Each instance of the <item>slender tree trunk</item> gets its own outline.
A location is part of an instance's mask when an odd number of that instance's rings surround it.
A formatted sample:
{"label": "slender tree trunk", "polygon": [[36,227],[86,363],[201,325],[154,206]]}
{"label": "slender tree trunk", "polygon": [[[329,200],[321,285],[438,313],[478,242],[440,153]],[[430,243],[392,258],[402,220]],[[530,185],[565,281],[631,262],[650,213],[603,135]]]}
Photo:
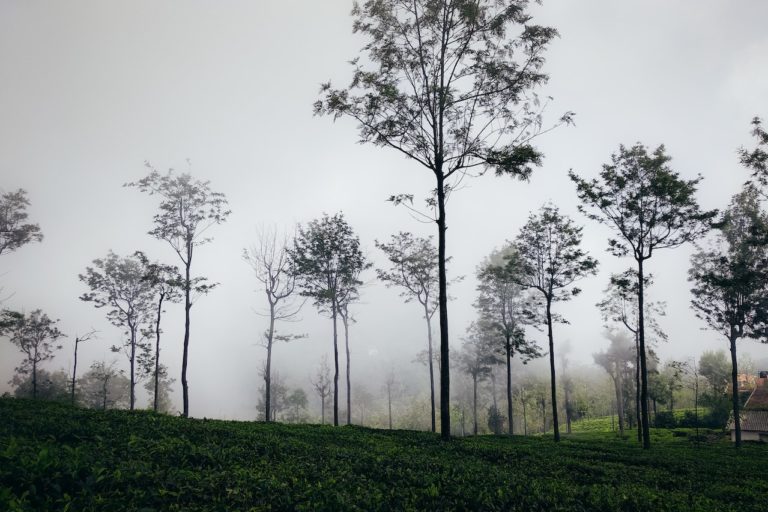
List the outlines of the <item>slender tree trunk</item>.
{"label": "slender tree trunk", "polygon": [[567,378],[564,378],[563,382],[564,382],[565,411],[566,417],[566,430],[567,434],[571,434],[572,425],[571,424],[572,421],[571,416],[570,393],[569,386],[569,382]]}
{"label": "slender tree trunk", "polygon": [[136,326],[130,325],[131,344],[130,363],[130,410],[133,411],[135,406],[135,360],[136,338]]}
{"label": "slender tree trunk", "polygon": [[731,376],[732,380],[732,397],[733,413],[735,436],[735,447],[740,448],[742,443],[740,413],[738,378],[738,366],[736,348],[737,336],[732,326],[730,337],[729,337],[732,368]]}
{"label": "slender tree trunk", "polygon": [[494,409],[498,409],[498,406],[496,392],[496,380],[494,372],[493,374],[493,369],[491,369],[490,375],[491,379],[491,383],[492,399]]}
{"label": "slender tree trunk", "polygon": [[191,300],[191,271],[192,249],[191,241],[187,241],[187,259],[185,266],[185,326],[183,346],[182,372],[181,379],[183,395],[183,417],[189,417],[189,395],[187,375],[188,355],[188,350],[190,334],[190,310],[192,305]]}
{"label": "slender tree trunk", "polygon": [[267,340],[267,357],[264,377],[265,385],[265,410],[266,412],[265,417],[267,421],[270,421],[269,411],[271,410],[271,359],[274,335],[275,315],[274,305],[270,299],[270,322]]}
{"label": "slender tree trunk", "polygon": [[546,315],[548,333],[550,360],[551,391],[552,401],[552,409],[553,413],[552,417],[555,442],[560,442],[560,437],[558,419],[556,388],[556,374],[554,348],[552,322],[551,307],[551,298],[547,296]]}
{"label": "slender tree trunk", "polygon": [[321,424],[325,424],[325,395],[321,395]]}
{"label": "slender tree trunk", "polygon": [[75,340],[74,361],[72,378],[71,389],[71,402],[74,406],[75,403],[76,385],[76,379],[77,363],[78,351],[79,339],[77,336]]}
{"label": "slender tree trunk", "polygon": [[641,413],[641,403],[640,364],[639,341],[639,335],[637,331],[635,333],[636,358],[635,369],[635,410],[637,426],[637,439],[639,444],[642,444],[643,439]]}
{"label": "slender tree trunk", "polygon": [[391,389],[391,385],[387,385],[388,405],[389,427],[390,430],[392,430],[392,406]]}
{"label": "slender tree trunk", "polygon": [[643,257],[637,258],[638,264],[638,327],[641,369],[641,405],[643,444],[644,449],[650,449],[650,428],[648,410],[648,383],[645,341],[644,316],[644,278]]}
{"label": "slender tree trunk", "polygon": [[449,342],[447,300],[446,251],[446,234],[445,185],[442,170],[442,155],[438,155],[435,174],[437,178],[438,228],[438,262],[439,284],[439,312],[440,334],[440,403],[441,425],[441,437],[445,440],[450,439],[450,373]]}
{"label": "slender tree trunk", "polygon": [[478,433],[478,428],[477,405],[477,376],[473,374],[473,434],[476,436]]}
{"label": "slender tree trunk", "polygon": [[351,365],[350,360],[349,339],[348,328],[349,330],[348,312],[344,311],[341,315],[344,328],[346,360],[346,388],[347,410],[347,424],[351,425]]}
{"label": "slender tree trunk", "polygon": [[524,436],[528,435],[527,423],[527,419],[526,402],[524,398],[521,393],[521,401],[523,410],[524,428]]}
{"label": "slender tree trunk", "polygon": [[337,322],[337,308],[335,300],[332,305],[333,340],[334,356],[334,389],[333,406],[334,426],[339,426],[338,407],[338,391],[339,369],[338,341]]}
{"label": "slender tree trunk", "polygon": [[155,360],[154,383],[154,391],[153,408],[154,412],[158,412],[159,386],[159,374],[160,368],[159,364],[160,348],[160,342],[161,334],[160,330],[162,310],[162,306],[164,298],[164,294],[161,293],[159,297],[156,321],[156,339]]}
{"label": "slender tree trunk", "polygon": [[103,382],[102,393],[103,391],[102,398],[102,410],[106,410],[107,403],[108,385],[109,378],[105,378]]}
{"label": "slender tree trunk", "polygon": [[435,395],[434,372],[434,367],[433,344],[431,324],[431,318],[427,304],[424,305],[425,312],[425,316],[428,332],[428,362],[430,385],[431,415],[431,431],[436,433],[436,412]]}
{"label": "slender tree trunk", "polygon": [[506,355],[506,369],[507,385],[506,389],[507,401],[508,425],[508,432],[510,436],[514,434],[513,415],[512,388],[511,358],[510,338],[507,334]]}
{"label": "slender tree trunk", "polygon": [[614,384],[616,399],[617,418],[618,422],[619,433],[622,437],[624,434],[623,402],[621,394],[621,382],[620,371],[617,362],[615,365],[616,377],[612,380],[614,380]]}
{"label": "slender tree trunk", "polygon": [[33,360],[32,373],[33,399],[37,399],[37,350],[35,350],[35,356]]}

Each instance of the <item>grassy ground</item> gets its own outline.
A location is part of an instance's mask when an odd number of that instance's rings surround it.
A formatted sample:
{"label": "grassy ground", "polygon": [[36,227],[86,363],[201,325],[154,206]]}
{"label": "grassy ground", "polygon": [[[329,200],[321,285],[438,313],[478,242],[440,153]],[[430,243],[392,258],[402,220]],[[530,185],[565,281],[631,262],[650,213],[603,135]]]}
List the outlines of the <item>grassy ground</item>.
{"label": "grassy ground", "polygon": [[766,503],[768,480],[765,476],[766,446],[752,445],[738,451],[722,440],[695,446],[685,437],[655,430],[653,450],[641,451],[632,440],[620,440],[611,434],[586,433],[569,437],[556,446],[548,436],[507,438],[488,436],[443,441],[428,432],[381,431],[352,427],[266,425],[257,423],[194,420],[121,411],[100,412],[47,403],[0,398],[0,510],[137,510],[526,510],[628,510],[755,510]]}

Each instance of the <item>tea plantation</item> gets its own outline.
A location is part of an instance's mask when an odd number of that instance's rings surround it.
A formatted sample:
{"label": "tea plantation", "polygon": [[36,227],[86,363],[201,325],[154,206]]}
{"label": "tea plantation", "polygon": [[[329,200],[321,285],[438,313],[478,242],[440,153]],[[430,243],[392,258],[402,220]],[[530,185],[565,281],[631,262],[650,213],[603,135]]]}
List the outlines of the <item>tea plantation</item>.
{"label": "tea plantation", "polygon": [[443,442],[436,435],[420,432],[371,430],[357,427],[299,426],[175,418],[142,412],[84,410],[53,403],[0,399],[0,510],[138,511],[323,510],[465,510],[576,511],[757,510],[768,504],[768,446],[749,445],[738,452],[722,439],[696,444],[683,435],[674,436],[668,431],[654,431],[654,447],[646,453],[630,440],[620,440],[609,434],[588,433],[569,437],[556,446],[548,437],[476,437]]}

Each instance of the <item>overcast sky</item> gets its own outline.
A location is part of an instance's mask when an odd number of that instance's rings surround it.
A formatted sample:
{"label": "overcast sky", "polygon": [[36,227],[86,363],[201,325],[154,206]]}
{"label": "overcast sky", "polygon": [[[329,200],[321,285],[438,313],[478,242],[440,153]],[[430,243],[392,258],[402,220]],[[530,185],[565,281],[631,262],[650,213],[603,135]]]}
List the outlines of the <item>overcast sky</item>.
{"label": "overcast sky", "polygon": [[[31,220],[40,224],[46,239],[0,257],[0,283],[9,297],[4,306],[28,311],[38,308],[59,319],[69,338],[49,368],[69,367],[74,335],[96,327],[101,338],[82,348],[82,370],[95,360],[115,358],[108,346],[120,342],[120,331],[106,322],[103,312],[77,299],[85,290],[77,275],[109,250],[126,255],[140,248],[156,259],[177,263],[170,247],[148,236],[156,201],[122,185],[146,175],[145,159],[160,169],[185,169],[189,158],[193,174],[227,196],[233,213],[226,224],[210,229],[215,241],[196,252],[193,271],[222,284],[193,308],[189,370],[191,414],[233,418],[254,418],[264,350],[255,345],[266,321],[254,313],[265,301],[240,253],[252,242],[257,224],[287,227],[341,210],[357,232],[369,257],[379,266],[385,263],[373,244],[400,230],[432,235],[436,227],[419,223],[384,199],[399,192],[425,196],[433,186],[429,172],[392,151],[358,144],[355,124],[311,115],[321,81],[346,84],[361,41],[351,33],[350,0],[162,1],[49,1],[1,0],[0,9],[0,188],[28,190]],[[587,365],[592,353],[607,345],[596,307],[610,274],[630,265],[605,252],[608,230],[581,217],[567,170],[594,176],[620,144],[666,145],[673,168],[686,178],[704,175],[698,198],[704,208],[723,208],[748,175],[737,162],[736,148],[753,145],[748,126],[753,115],[768,117],[768,1],[616,1],[552,0],[534,9],[536,21],[556,27],[561,35],[546,56],[552,119],[567,109],[576,112],[576,126],[559,129],[538,141],[547,158],[528,184],[487,176],[469,182],[448,204],[450,275],[466,275],[449,307],[452,344],[456,345],[474,315],[475,266],[491,251],[514,237],[530,211],[550,200],[585,226],[585,245],[601,262],[600,274],[579,284],[585,292],[570,303],[555,306],[572,324],[555,328],[556,343],[571,341],[573,358]],[[376,394],[390,365],[399,364],[403,378],[427,383],[424,369],[410,362],[427,343],[418,305],[403,304],[396,291],[377,283],[370,271],[352,330],[353,376]],[[725,339],[705,330],[690,310],[687,271],[691,247],[658,253],[647,266],[657,279],[650,298],[668,301],[668,316],[660,321],[671,339],[657,350],[663,359],[685,359],[706,350],[728,348]],[[274,365],[292,386],[310,387],[306,377],[332,347],[330,323],[308,304],[292,330],[309,337],[275,349]],[[179,378],[184,311],[171,305],[166,316],[163,360]],[[6,390],[21,354],[5,340],[0,340],[0,392]],[[740,350],[758,360],[768,358],[768,346],[741,340]]]}

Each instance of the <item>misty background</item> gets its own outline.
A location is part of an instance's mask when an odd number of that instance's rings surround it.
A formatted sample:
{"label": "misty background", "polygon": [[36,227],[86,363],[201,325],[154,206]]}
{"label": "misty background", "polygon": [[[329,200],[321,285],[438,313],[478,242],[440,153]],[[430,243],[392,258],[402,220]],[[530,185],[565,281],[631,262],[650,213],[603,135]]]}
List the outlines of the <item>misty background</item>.
{"label": "misty background", "polygon": [[[121,186],[146,175],[145,159],[162,171],[171,167],[211,181],[211,188],[226,195],[233,213],[225,224],[211,228],[212,243],[196,251],[193,272],[222,284],[193,306],[189,362],[190,412],[193,416],[254,419],[262,381],[259,372],[267,352],[258,344],[268,320],[257,314],[267,303],[241,251],[255,242],[256,227],[275,225],[288,231],[325,213],[343,211],[375,268],[387,263],[373,243],[401,230],[421,235],[437,234],[434,225],[420,223],[385,199],[400,192],[425,197],[434,185],[429,172],[393,151],[358,144],[355,124],[311,115],[321,81],[346,85],[362,41],[351,33],[350,0],[109,2],[96,1],[34,2],[11,0],[0,3],[0,182],[4,190],[27,189],[30,221],[40,224],[45,239],[0,257],[0,282],[6,307],[27,312],[41,307],[69,337],[46,369],[70,369],[75,335],[96,328],[99,338],[80,346],[79,374],[94,360],[126,360],[108,349],[121,341],[121,331],[107,322],[103,311],[77,299],[87,289],[77,276],[111,249],[123,256],[142,249],[153,259],[178,264],[171,247],[149,236],[157,199]],[[475,269],[485,256],[516,234],[530,212],[550,200],[585,227],[584,246],[601,262],[598,276],[581,281],[582,295],[554,307],[572,323],[556,326],[556,347],[570,341],[572,365],[592,365],[592,354],[608,345],[596,306],[611,274],[630,265],[605,252],[609,230],[581,216],[567,170],[592,178],[622,143],[666,144],[673,168],[687,179],[703,174],[698,199],[703,209],[723,208],[749,175],[738,163],[736,148],[751,145],[749,121],[755,116],[768,116],[768,34],[764,28],[768,7],[763,1],[549,1],[532,8],[537,23],[557,27],[561,35],[546,54],[550,83],[541,93],[554,97],[547,113],[554,122],[566,110],[576,111],[576,127],[563,127],[536,140],[546,159],[528,184],[489,176],[464,181],[464,189],[451,196],[447,214],[449,277],[467,276],[452,288],[449,309],[451,343],[457,348],[468,324],[475,318]],[[412,389],[428,393],[428,370],[414,359],[427,344],[420,306],[402,303],[398,290],[385,288],[369,270],[350,331],[353,395],[360,384],[377,396],[390,368]],[[707,350],[727,349],[727,340],[703,328],[691,310],[687,270],[693,245],[656,254],[647,267],[656,278],[648,298],[667,301],[667,316],[659,320],[670,340],[656,349],[661,359],[687,359]],[[310,391],[309,376],[332,347],[331,322],[306,303],[298,321],[281,329],[307,338],[275,346],[272,368],[291,386]],[[165,310],[162,360],[176,379],[174,394],[179,407],[183,306],[171,304]],[[0,393],[11,389],[8,383],[22,356],[6,339],[0,340]],[[740,340],[739,353],[768,363],[768,346]],[[530,331],[543,345],[544,334]],[[142,389],[138,406],[147,404]]]}

